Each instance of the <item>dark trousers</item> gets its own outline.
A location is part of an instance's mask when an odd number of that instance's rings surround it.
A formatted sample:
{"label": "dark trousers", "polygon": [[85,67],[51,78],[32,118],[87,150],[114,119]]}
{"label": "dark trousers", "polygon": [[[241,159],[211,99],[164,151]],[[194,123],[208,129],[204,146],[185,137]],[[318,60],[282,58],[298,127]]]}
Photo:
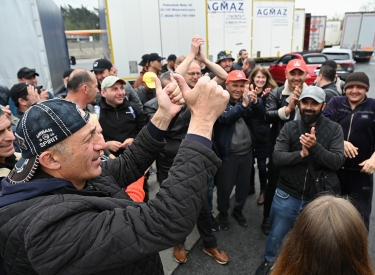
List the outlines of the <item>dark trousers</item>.
{"label": "dark trousers", "polygon": [[211,213],[209,209],[208,204],[207,197],[203,204],[197,220],[197,226],[201,239],[202,237],[203,246],[206,248],[216,248],[217,246],[217,240],[215,235],[213,231],[212,232],[211,217]]}
{"label": "dark trousers", "polygon": [[[208,203],[207,196],[203,204],[197,220],[197,226],[201,239],[202,237],[203,244],[205,248],[216,248],[217,246],[217,239],[212,230],[211,219],[211,213],[209,209]],[[169,168],[165,167],[167,166],[160,165],[158,167],[158,177],[160,181],[160,185],[168,176],[168,174]]]}
{"label": "dark trousers", "polygon": [[242,210],[246,201],[250,186],[250,173],[251,175],[253,156],[252,158],[253,150],[250,150],[249,152],[243,155],[229,155],[228,160],[222,160],[222,165],[219,169],[215,178],[217,189],[217,197],[218,211],[223,213],[227,213],[229,209],[230,205],[230,196],[234,186],[236,185],[235,198],[235,202],[234,209]]}
{"label": "dark trousers", "polygon": [[373,175],[369,175],[358,171],[353,171],[342,169],[340,169],[337,173],[340,181],[341,193],[342,196],[349,196],[357,209],[362,216],[367,229],[369,230],[369,220],[371,212],[372,205],[373,187]]}
{"label": "dark trousers", "polygon": [[[266,190],[267,182],[267,171],[266,158],[257,158],[257,164],[259,173],[260,189],[262,191]],[[253,158],[253,168],[251,172],[251,182],[250,184],[254,186],[255,184],[255,169],[254,165],[255,165],[254,159],[256,158]]]}
{"label": "dark trousers", "polygon": [[265,195],[264,200],[264,205],[263,216],[269,218],[273,199],[277,185],[277,182],[279,177],[280,171],[280,167],[275,165],[272,158],[272,153],[271,155],[268,164],[268,183],[267,183]]}

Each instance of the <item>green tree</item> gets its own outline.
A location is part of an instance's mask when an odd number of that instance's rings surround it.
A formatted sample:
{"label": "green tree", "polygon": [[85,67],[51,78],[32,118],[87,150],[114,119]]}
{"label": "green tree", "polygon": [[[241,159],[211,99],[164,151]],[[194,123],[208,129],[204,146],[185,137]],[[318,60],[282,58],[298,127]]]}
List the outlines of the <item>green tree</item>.
{"label": "green tree", "polygon": [[70,5],[66,6],[60,6],[61,11],[64,22],[65,30],[76,30],[95,29],[99,29],[99,22],[98,9],[91,11],[82,5],[80,8],[74,8]]}

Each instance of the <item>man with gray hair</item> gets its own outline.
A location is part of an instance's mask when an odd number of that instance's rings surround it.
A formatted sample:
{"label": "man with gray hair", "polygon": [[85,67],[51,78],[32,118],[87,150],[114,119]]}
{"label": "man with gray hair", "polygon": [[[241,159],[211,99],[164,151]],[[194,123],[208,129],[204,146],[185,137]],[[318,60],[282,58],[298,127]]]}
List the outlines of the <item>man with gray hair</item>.
{"label": "man with gray hair", "polygon": [[283,239],[292,227],[299,214],[306,205],[317,195],[314,188],[316,185],[315,180],[315,172],[318,170],[329,173],[329,177],[336,178],[338,183],[338,178],[334,171],[340,169],[344,161],[344,139],[343,132],[340,125],[322,116],[322,112],[325,107],[325,92],[321,88],[314,86],[310,86],[302,91],[298,102],[301,119],[288,122],[284,124],[276,141],[273,154],[273,160],[276,165],[280,166],[280,172],[276,190],[273,200],[271,209],[270,218],[272,226],[267,241],[264,256],[264,261],[258,268],[255,274],[260,275],[267,274],[276,260],[276,255],[282,243]]}
{"label": "man with gray hair", "polygon": [[[211,149],[212,128],[218,116],[222,113],[229,98],[228,93],[207,77],[201,79],[194,89],[190,89],[180,75],[175,75],[177,83],[173,83],[163,90],[158,79],[156,79],[159,108],[147,126],[143,128],[136,139],[122,155],[115,159],[101,162],[100,157],[106,147],[97,118],[84,112],[73,102],[60,99],[54,99],[33,105],[24,115],[15,133],[22,150],[22,157],[8,176],[1,181],[0,212],[0,263],[8,274],[154,274],[163,274],[163,266],[158,252],[178,243],[192,231],[207,191],[208,186],[221,162]],[[141,177],[165,144],[163,138],[171,120],[181,108],[184,99],[193,113],[188,132],[176,157],[169,176],[162,184],[157,196],[147,203],[135,203],[122,189]]]}
{"label": "man with gray hair", "polygon": [[252,58],[246,58],[243,63],[243,65],[241,69],[239,70],[242,70],[245,74],[247,79],[250,75],[254,68],[255,68],[256,64],[255,60]]}

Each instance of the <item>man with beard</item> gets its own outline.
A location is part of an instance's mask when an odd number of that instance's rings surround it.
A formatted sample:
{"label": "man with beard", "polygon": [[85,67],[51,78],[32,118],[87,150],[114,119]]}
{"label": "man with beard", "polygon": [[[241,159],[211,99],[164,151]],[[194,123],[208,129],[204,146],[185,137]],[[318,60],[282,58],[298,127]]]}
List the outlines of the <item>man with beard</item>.
{"label": "man with beard", "polygon": [[343,132],[339,124],[329,120],[321,115],[322,111],[325,107],[325,92],[320,88],[315,86],[311,86],[303,90],[299,98],[299,112],[302,119],[292,121],[285,124],[277,138],[273,155],[273,160],[276,166],[280,166],[280,172],[276,190],[271,209],[270,218],[272,226],[269,236],[267,240],[263,263],[257,268],[256,275],[267,274],[272,267],[275,260],[276,254],[282,243],[283,239],[294,224],[299,214],[302,210],[313,198],[309,188],[314,184],[309,167],[309,162],[311,162],[315,171],[320,169],[336,171],[342,166],[344,159],[344,141]]}
{"label": "man with beard", "polygon": [[289,61],[285,71],[286,81],[283,86],[273,89],[267,98],[266,107],[265,119],[267,123],[272,124],[270,134],[271,154],[269,158],[269,162],[267,166],[268,170],[268,183],[266,188],[264,204],[263,219],[261,227],[263,233],[268,235],[270,230],[270,221],[269,217],[272,203],[280,171],[280,168],[274,164],[272,154],[276,141],[281,129],[286,122],[299,119],[299,115],[297,103],[302,90],[308,87],[304,82],[307,76],[307,67],[305,61],[298,59],[294,59]]}

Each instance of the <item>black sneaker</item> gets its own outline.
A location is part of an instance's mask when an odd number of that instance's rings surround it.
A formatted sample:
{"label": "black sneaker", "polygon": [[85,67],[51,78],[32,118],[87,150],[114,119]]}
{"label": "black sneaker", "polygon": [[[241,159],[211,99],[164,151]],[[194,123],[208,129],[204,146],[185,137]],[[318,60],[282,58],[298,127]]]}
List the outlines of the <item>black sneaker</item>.
{"label": "black sneaker", "polygon": [[268,275],[273,268],[274,263],[272,262],[270,262],[266,260],[264,260],[261,265],[257,268],[255,275]]}
{"label": "black sneaker", "polygon": [[268,217],[264,217],[261,225],[261,229],[262,231],[265,235],[269,235],[271,229],[271,225],[270,220]]}
{"label": "black sneaker", "polygon": [[223,230],[228,230],[229,228],[228,213],[226,213],[220,212],[218,216],[217,215],[217,220],[220,226]]}
{"label": "black sneaker", "polygon": [[238,222],[241,226],[246,227],[248,226],[247,221],[245,217],[243,216],[242,211],[243,210],[234,209],[232,213],[231,212],[232,217],[234,217]]}
{"label": "black sneaker", "polygon": [[215,218],[211,212],[211,223],[212,231],[216,232],[217,231],[220,229],[220,226],[218,222]]}

